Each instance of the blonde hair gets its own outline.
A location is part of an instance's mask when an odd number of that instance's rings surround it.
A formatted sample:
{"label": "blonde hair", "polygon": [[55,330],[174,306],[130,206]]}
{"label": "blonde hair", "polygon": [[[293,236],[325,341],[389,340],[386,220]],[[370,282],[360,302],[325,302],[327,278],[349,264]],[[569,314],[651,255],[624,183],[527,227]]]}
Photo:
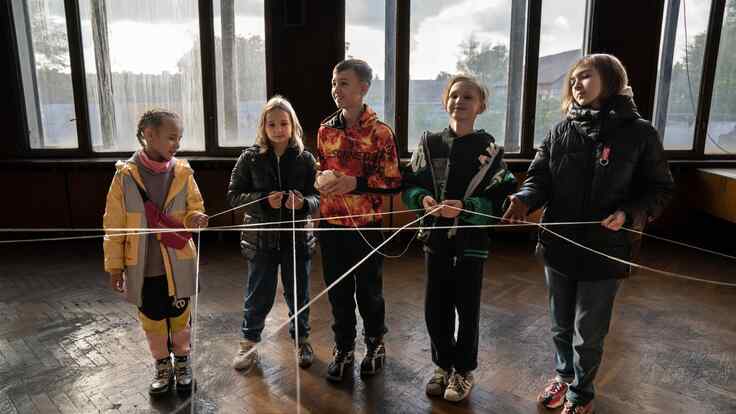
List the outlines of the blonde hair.
{"label": "blonde hair", "polygon": [[609,98],[620,93],[624,88],[628,86],[628,77],[625,68],[618,58],[609,54],[591,54],[581,58],[569,69],[564,78],[562,92],[561,109],[564,116],[568,113],[574,101],[572,90],[571,78],[575,71],[582,67],[589,67],[596,70],[601,79],[601,92],[598,99],[602,103]]}
{"label": "blonde hair", "polygon": [[289,116],[292,128],[292,135],[289,141],[289,146],[297,148],[300,155],[304,149],[304,145],[302,140],[303,136],[303,131],[295,111],[289,101],[280,95],[275,95],[265,104],[260,115],[257,130],[255,143],[260,147],[260,153],[267,152],[271,145],[265,130],[265,126],[267,114],[274,110],[281,110],[287,113]]}
{"label": "blonde hair", "polygon": [[487,109],[487,103],[489,92],[486,86],[484,85],[474,77],[470,75],[461,73],[452,76],[449,80],[442,93],[441,99],[442,101],[443,107],[446,111],[450,91],[453,85],[460,82],[469,82],[478,89],[481,102],[481,113]]}

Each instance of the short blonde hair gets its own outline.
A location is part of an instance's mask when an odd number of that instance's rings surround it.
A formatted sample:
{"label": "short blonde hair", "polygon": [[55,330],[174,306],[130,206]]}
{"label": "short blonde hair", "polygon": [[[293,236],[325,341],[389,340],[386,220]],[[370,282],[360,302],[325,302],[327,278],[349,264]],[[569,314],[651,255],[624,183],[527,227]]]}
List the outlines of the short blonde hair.
{"label": "short blonde hair", "polygon": [[450,91],[454,84],[461,82],[469,82],[478,89],[481,101],[481,113],[487,109],[487,102],[489,94],[487,87],[471,75],[461,73],[452,76],[449,80],[443,91],[441,96],[443,107],[446,111]]}
{"label": "short blonde hair", "polygon": [[265,130],[265,126],[267,114],[274,110],[281,110],[287,113],[289,116],[292,128],[292,135],[289,141],[289,146],[297,148],[299,153],[302,153],[304,149],[303,138],[303,131],[296,113],[289,101],[280,95],[275,95],[264,105],[259,119],[256,136],[256,143],[260,148],[261,153],[267,152],[271,145]]}
{"label": "short blonde hair", "polygon": [[592,54],[584,56],[580,59],[568,70],[563,81],[562,92],[561,108],[563,115],[567,114],[572,106],[574,99],[572,92],[571,78],[575,71],[582,67],[590,67],[596,70],[600,77],[602,90],[599,99],[602,103],[612,96],[619,94],[620,91],[628,85],[628,77],[625,68],[618,58],[609,54]]}

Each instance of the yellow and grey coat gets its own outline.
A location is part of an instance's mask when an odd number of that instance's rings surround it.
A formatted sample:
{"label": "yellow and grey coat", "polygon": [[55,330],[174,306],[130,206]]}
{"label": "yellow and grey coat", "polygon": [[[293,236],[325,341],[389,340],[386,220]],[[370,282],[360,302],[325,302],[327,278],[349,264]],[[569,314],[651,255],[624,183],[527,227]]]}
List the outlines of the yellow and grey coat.
{"label": "yellow and grey coat", "polygon": [[[135,182],[145,188],[137,166],[132,160],[116,162],[116,171],[108,192],[103,224],[106,233],[103,244],[104,252],[104,267],[106,272],[124,271],[127,285],[127,300],[140,307],[142,303],[142,292],[147,245],[149,238],[145,235],[134,234],[116,235],[116,233],[128,233],[124,229],[144,229],[148,227],[143,201]],[[204,213],[203,199],[193,176],[193,171],[187,161],[176,159],[174,167],[174,176],[163,206],[163,212],[180,221],[190,228],[189,222],[194,213]],[[159,241],[166,272],[169,297],[186,298],[195,294],[196,251],[193,241],[189,240],[185,247],[177,250],[165,246]]]}

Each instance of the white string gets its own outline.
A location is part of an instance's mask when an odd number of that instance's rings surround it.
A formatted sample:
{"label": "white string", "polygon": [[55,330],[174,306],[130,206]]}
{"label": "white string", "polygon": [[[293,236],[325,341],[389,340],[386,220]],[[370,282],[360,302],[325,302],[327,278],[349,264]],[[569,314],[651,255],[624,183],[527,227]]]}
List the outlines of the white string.
{"label": "white string", "polygon": [[[292,214],[292,255],[293,261],[292,265],[293,275],[293,305],[292,307],[295,311],[299,305],[297,291],[297,282],[296,255],[296,220],[295,215],[296,211],[294,203],[296,196],[294,192],[290,192],[292,200],[292,204],[291,208]],[[299,342],[300,338],[299,333],[299,327],[298,318],[294,318],[295,336],[295,342],[296,376],[297,414],[301,413],[301,386],[299,360]]]}
{"label": "white string", "polygon": [[197,232],[197,253],[195,273],[195,293],[193,301],[194,305],[191,318],[192,322],[191,345],[190,353],[192,374],[193,379],[191,384],[192,388],[191,393],[191,413],[193,414],[195,409],[195,401],[194,397],[197,391],[196,380],[197,376],[196,373],[194,356],[197,345],[197,340],[198,326],[197,322],[198,310],[199,286],[200,263],[201,243],[201,232]]}
{"label": "white string", "polygon": [[212,215],[208,218],[214,218],[245,207],[252,204],[263,201],[269,197],[269,195],[267,195],[259,199],[246,203],[237,206],[227,210]]}
{"label": "white string", "polygon": [[[403,256],[408,250],[417,236],[418,232],[416,230],[411,239],[401,253],[397,255],[393,255],[385,254],[379,250],[377,253],[386,258],[393,259],[399,258]],[[358,233],[369,248],[373,249],[374,247],[367,239],[358,227],[357,223],[355,223],[354,219],[350,216],[350,220],[354,228]],[[346,210],[350,215],[350,209],[344,196],[340,195]]]}
{"label": "white string", "polygon": [[[690,281],[695,281],[715,285],[729,287],[736,287],[736,283],[724,282],[705,279],[678,273],[662,270],[639,264],[604,253],[584,245],[546,228],[546,223],[538,223],[537,226],[553,235],[562,239],[576,246],[601,256],[617,262],[656,273]],[[452,206],[444,205],[447,207],[459,210],[467,213],[474,214],[496,219],[500,219],[499,217]],[[722,253],[720,256],[731,257]],[[683,242],[679,244],[685,245]]]}
{"label": "white string", "polygon": [[265,339],[257,344],[248,351],[245,355],[246,356],[254,352],[264,343],[274,337],[279,330],[288,325],[291,321],[296,319],[301,312],[308,308],[321,297],[344,279],[352,274],[352,272],[375,253],[403,230],[413,224],[420,221],[427,216],[442,208],[439,206],[428,212],[422,216],[412,221],[398,229],[385,240],[334,281],[302,307],[297,309],[295,305],[295,311],[291,317],[276,327],[272,333],[268,335]]}

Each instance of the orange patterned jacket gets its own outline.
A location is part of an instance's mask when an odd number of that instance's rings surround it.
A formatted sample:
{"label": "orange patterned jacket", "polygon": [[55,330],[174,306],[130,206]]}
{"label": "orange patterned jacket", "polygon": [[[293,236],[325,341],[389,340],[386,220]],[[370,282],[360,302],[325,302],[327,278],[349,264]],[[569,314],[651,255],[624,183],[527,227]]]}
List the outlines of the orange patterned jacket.
{"label": "orange patterned jacket", "polygon": [[379,121],[376,113],[366,104],[357,125],[346,129],[341,109],[334,113],[322,122],[317,137],[317,156],[320,163],[320,170],[329,170],[338,171],[357,178],[357,189],[347,195],[322,195],[320,205],[320,215],[325,218],[352,215],[369,214],[361,217],[327,219],[329,223],[344,226],[364,226],[381,221],[381,215],[369,215],[382,212],[384,194],[399,193],[401,185],[401,176],[396,144],[393,132],[389,126]]}

